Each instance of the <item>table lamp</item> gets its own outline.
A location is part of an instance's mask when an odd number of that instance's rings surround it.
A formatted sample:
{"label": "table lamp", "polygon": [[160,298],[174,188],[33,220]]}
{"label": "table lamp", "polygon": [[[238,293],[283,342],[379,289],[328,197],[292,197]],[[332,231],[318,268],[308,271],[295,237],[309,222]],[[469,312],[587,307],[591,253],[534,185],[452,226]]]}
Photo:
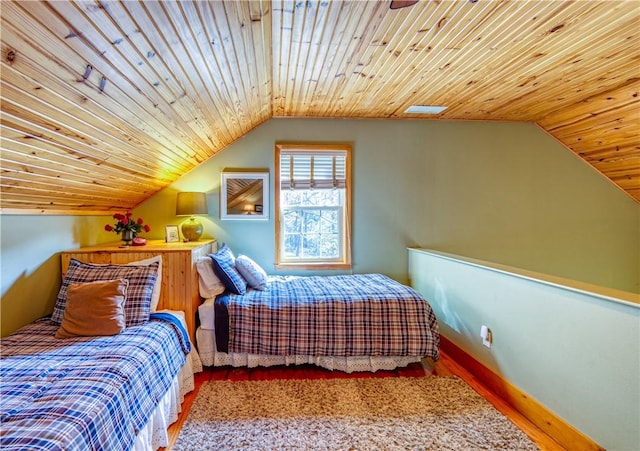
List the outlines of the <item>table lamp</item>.
{"label": "table lamp", "polygon": [[176,216],[192,216],[181,225],[181,230],[185,239],[189,241],[198,241],[203,233],[203,226],[194,215],[208,214],[206,199],[206,193],[202,192],[181,192],[177,194]]}

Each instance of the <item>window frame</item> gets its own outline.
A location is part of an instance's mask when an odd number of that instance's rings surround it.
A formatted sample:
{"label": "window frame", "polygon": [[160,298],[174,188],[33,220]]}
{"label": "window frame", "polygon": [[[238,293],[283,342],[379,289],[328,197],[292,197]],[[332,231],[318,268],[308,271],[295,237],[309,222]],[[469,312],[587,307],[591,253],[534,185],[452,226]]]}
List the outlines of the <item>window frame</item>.
{"label": "window frame", "polygon": [[[292,143],[275,143],[275,191],[274,195],[275,205],[275,268],[280,269],[348,270],[352,268],[351,258],[351,164],[352,149],[350,144],[314,144]],[[282,220],[280,194],[281,189],[280,158],[282,152],[290,152],[293,151],[320,154],[324,152],[333,152],[340,151],[345,152],[345,175],[344,214],[341,219],[342,225],[342,256],[341,260],[331,259],[318,259],[310,260],[298,259],[294,261],[284,258],[281,254],[282,248],[281,225]]]}

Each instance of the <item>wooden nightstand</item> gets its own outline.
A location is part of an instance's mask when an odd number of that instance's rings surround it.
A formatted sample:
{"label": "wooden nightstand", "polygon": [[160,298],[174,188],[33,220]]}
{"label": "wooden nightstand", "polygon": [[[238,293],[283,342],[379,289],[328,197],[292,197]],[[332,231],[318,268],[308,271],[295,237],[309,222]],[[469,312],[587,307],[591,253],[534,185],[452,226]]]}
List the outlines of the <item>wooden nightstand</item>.
{"label": "wooden nightstand", "polygon": [[161,240],[149,240],[145,246],[133,246],[125,248],[118,247],[123,243],[118,242],[82,248],[61,253],[62,275],[65,275],[71,258],[87,263],[106,264],[122,264],[162,255],[162,276],[161,295],[158,310],[162,309],[179,310],[184,311],[190,337],[195,345],[195,317],[197,309],[201,302],[198,285],[198,275],[195,264],[198,257],[205,256],[218,250],[216,240],[203,240],[195,242],[181,243],[166,243]]}

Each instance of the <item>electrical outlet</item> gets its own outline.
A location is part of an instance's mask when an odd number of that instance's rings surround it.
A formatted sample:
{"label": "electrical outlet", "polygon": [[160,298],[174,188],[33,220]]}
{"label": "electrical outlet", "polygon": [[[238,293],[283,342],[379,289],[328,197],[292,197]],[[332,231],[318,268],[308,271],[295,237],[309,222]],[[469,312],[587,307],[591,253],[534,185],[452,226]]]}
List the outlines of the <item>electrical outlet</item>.
{"label": "electrical outlet", "polygon": [[480,336],[482,339],[482,344],[488,348],[492,347],[491,346],[492,340],[492,335],[491,331],[486,325],[482,325],[481,329]]}

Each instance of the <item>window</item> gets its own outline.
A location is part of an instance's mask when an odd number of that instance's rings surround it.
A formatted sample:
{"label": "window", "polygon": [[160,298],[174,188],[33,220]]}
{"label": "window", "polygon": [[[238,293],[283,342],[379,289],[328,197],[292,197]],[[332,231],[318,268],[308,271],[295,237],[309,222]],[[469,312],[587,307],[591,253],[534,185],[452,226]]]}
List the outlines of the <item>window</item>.
{"label": "window", "polygon": [[310,145],[276,144],[276,266],[281,267],[291,267],[321,269],[349,269],[351,265],[350,244],[350,158],[351,148],[347,145]]}

